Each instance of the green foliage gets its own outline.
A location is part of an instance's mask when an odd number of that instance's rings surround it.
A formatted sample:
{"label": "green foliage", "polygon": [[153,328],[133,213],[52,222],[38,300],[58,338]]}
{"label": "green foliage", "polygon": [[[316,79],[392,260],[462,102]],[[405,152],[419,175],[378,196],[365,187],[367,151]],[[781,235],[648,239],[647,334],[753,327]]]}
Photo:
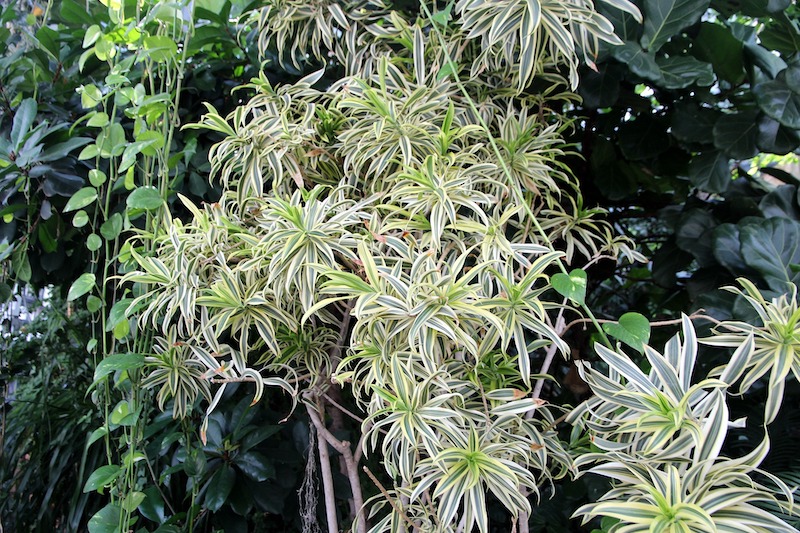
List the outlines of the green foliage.
{"label": "green foliage", "polygon": [[65,316],[62,302],[56,299],[46,302],[38,311],[36,318],[17,331],[4,335],[2,365],[3,412],[2,457],[0,464],[3,497],[0,503],[0,514],[4,528],[17,531],[77,530],[85,526],[88,516],[103,504],[98,494],[81,494],[85,474],[103,461],[99,448],[89,449],[87,438],[102,416],[99,408],[84,394],[92,379],[92,362],[86,353],[88,313],[83,312]]}
{"label": "green foliage", "polygon": [[[93,531],[296,530],[410,531],[541,530],[544,515],[564,525],[572,512],[606,531],[784,531],[793,517],[787,485],[764,469],[786,443],[765,437],[757,422],[785,416],[798,372],[795,351],[798,199],[795,179],[757,153],[787,154],[800,146],[796,7],[786,2],[664,1],[523,1],[426,3],[371,1],[221,1],[78,4],[63,0],[24,20],[26,31],[10,30],[0,70],[4,100],[0,128],[0,192],[5,273],[16,282],[58,281],[70,304],[93,312],[87,384],[105,419],[89,438],[85,456],[106,455],[76,479],[75,499],[108,498],[88,522],[78,506],[69,526]],[[702,341],[735,353],[699,346],[689,317],[661,353],[649,345],[664,338],[650,318],[703,304],[724,321]],[[568,494],[572,507],[554,510],[538,496]],[[741,276],[744,292],[721,297],[715,288]],[[594,339],[598,365],[580,361]],[[560,386],[595,396],[580,404]],[[742,429],[743,402],[756,421]],[[573,326],[591,322],[598,331],[591,335]],[[4,21],[20,17],[10,6],[1,12]],[[736,382],[744,401],[728,397]],[[575,424],[569,439],[561,422]]]}

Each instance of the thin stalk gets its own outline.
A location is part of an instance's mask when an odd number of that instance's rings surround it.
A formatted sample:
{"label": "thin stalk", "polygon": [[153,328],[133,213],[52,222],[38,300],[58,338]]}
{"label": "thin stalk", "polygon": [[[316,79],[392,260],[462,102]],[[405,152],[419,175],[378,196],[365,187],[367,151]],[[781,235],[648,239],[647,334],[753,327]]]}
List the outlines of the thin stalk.
{"label": "thin stalk", "polygon": [[317,412],[307,405],[309,416],[317,431],[320,443],[325,442],[330,445],[343,456],[345,461],[348,480],[351,486],[351,490],[356,508],[357,533],[366,533],[367,529],[366,518],[364,512],[364,501],[358,474],[358,467],[351,449],[350,448],[350,443],[346,441],[341,441],[328,431]]}
{"label": "thin stalk", "polygon": [[335,499],[335,494],[327,441],[322,437],[319,430],[321,423],[314,410],[310,405],[306,404],[308,414],[314,428],[318,435],[317,442],[320,459],[320,468],[322,475],[324,492],[327,523],[329,533],[338,533],[338,526]]}

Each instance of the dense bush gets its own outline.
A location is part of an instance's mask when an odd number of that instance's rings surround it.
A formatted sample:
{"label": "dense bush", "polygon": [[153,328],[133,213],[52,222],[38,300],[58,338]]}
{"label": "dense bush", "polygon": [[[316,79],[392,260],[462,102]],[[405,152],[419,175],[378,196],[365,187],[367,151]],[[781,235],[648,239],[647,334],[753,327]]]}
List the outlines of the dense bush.
{"label": "dense bush", "polygon": [[[794,179],[757,153],[786,154],[798,149],[795,7],[785,2],[605,2],[380,2],[105,2],[88,10],[64,0],[44,12],[3,9],[3,20],[13,20],[3,63],[2,179],[6,272],[10,281],[59,284],[68,300],[91,311],[91,335],[83,345],[94,373],[74,394],[87,390],[103,417],[85,449],[108,460],[81,480],[83,495],[108,491],[107,503],[88,520],[89,531],[151,530],[446,531],[542,531],[584,527],[615,531],[792,531],[789,481],[798,474],[789,447],[800,366],[797,350],[796,249],[798,202]],[[87,527],[80,507],[69,516],[70,529]],[[69,365],[87,358],[75,351]]]}

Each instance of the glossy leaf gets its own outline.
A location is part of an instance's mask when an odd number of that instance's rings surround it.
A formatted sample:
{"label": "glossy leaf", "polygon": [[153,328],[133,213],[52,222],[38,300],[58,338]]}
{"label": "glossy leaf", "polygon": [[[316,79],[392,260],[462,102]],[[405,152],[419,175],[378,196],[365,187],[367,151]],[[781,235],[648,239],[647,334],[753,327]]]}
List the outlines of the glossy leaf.
{"label": "glossy leaf", "polygon": [[94,381],[96,382],[115,372],[120,371],[128,370],[141,367],[144,363],[145,359],[143,355],[132,353],[126,353],[122,354],[113,354],[106,357],[100,361],[95,369],[94,376]]}
{"label": "glossy leaf", "polygon": [[275,468],[271,460],[259,452],[250,451],[239,454],[236,458],[234,463],[246,476],[255,481],[259,482],[274,478],[275,474]]}
{"label": "glossy leaf", "polygon": [[120,507],[116,504],[108,504],[92,516],[88,523],[88,527],[89,533],[116,533],[119,528],[121,513]]}
{"label": "glossy leaf", "polygon": [[94,490],[98,490],[113,483],[122,472],[121,468],[117,465],[104,465],[95,470],[89,477],[83,487],[83,492],[89,492]]}
{"label": "glossy leaf", "polygon": [[63,212],[68,212],[84,208],[92,204],[97,198],[97,190],[93,187],[84,187],[72,195],[72,196],[64,208]]}
{"label": "glossy leaf", "polygon": [[766,82],[757,84],[753,88],[753,93],[759,106],[764,113],[787,127],[795,130],[800,129],[800,92],[796,92],[798,88],[789,87],[786,83],[780,80],[771,80]]}
{"label": "glossy leaf", "polygon": [[73,283],[68,292],[67,301],[72,301],[77,299],[93,290],[95,286],[95,273],[84,273]]}
{"label": "glossy leaf", "polygon": [[759,273],[767,282],[772,289],[780,293],[786,291],[788,282],[800,283],[800,273],[793,270],[790,265],[800,264],[800,223],[783,218],[773,218],[753,221],[743,225],[740,230],[742,254],[747,265]]}
{"label": "glossy leaf", "polygon": [[236,473],[234,469],[226,465],[224,465],[217,470],[208,482],[204,500],[205,507],[212,511],[218,511],[226,502],[236,480]]}
{"label": "glossy leaf", "polygon": [[709,6],[709,0],[644,0],[643,4],[644,20],[644,32],[640,42],[645,50],[656,51],[681,30],[698,21]]}
{"label": "glossy leaf", "polygon": [[149,186],[144,187],[140,187],[131,192],[126,201],[126,205],[130,209],[155,210],[162,206],[164,202],[159,191],[155,187]]}
{"label": "glossy leaf", "polygon": [[719,151],[713,151],[694,156],[689,165],[689,177],[693,185],[705,191],[715,193],[721,193],[726,191],[732,179],[728,156]]}

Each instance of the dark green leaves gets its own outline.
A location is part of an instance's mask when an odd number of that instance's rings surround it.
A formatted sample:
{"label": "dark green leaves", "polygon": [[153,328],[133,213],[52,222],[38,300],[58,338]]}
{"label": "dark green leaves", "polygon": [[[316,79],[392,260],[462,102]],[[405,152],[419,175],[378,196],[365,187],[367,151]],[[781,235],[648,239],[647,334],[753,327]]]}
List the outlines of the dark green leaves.
{"label": "dark green leaves", "polygon": [[721,193],[727,190],[728,186],[732,179],[728,156],[719,151],[713,151],[697,155],[692,159],[689,165],[689,177],[692,184],[704,191],[715,193]]}
{"label": "dark green leaves", "polygon": [[764,152],[783,155],[792,151],[800,145],[800,136],[798,131],[793,129],[788,128],[776,120],[766,115],[761,114],[758,120],[758,129],[757,144],[759,149]]}
{"label": "dark green leaves", "polygon": [[636,120],[623,124],[619,129],[618,135],[620,148],[627,159],[632,160],[639,160],[654,157],[666,151],[670,145],[670,141],[664,122],[649,115],[641,115]]}
{"label": "dark green leaves", "polygon": [[690,56],[676,56],[672,57],[664,58],[659,57],[656,61],[660,69],[663,80],[662,84],[664,88],[673,89],[685,88],[694,84],[701,86],[709,86],[713,84],[715,78],[710,64],[702,62]]}
{"label": "dark green leaves", "polygon": [[258,482],[264,481],[275,476],[275,469],[271,461],[266,457],[258,452],[250,451],[238,455],[234,462],[238,468],[240,468],[245,475],[251,479]]}
{"label": "dark green leaves", "polygon": [[12,147],[18,147],[22,142],[25,137],[30,131],[37,112],[37,108],[36,101],[32,99],[25,99],[18,107],[14,115],[10,137]]}
{"label": "dark green leaves", "polygon": [[212,511],[218,511],[226,501],[233,488],[236,477],[236,473],[234,469],[226,465],[216,471],[208,483],[204,502],[206,507]]}
{"label": "dark green leaves", "polygon": [[758,154],[757,140],[758,136],[757,112],[753,110],[732,114],[727,114],[720,117],[713,128],[714,145],[733,159],[749,159]]}
{"label": "dark green leaves", "polygon": [[800,283],[800,273],[793,270],[790,266],[800,264],[800,223],[783,218],[772,218],[759,220],[744,224],[740,229],[741,247],[741,253],[745,263],[763,276],[770,288],[778,292],[784,292],[787,288],[787,282]]}
{"label": "dark green leaves", "polygon": [[648,50],[656,51],[672,37],[684,28],[696,22],[709,6],[709,0],[644,0],[644,33],[641,39],[642,47]]}
{"label": "dark green leaves", "polygon": [[657,81],[661,76],[660,69],[656,63],[654,55],[644,50],[636,42],[626,42],[622,45],[614,48],[612,51],[613,56],[622,63],[626,64],[632,72],[646,79]]}
{"label": "dark green leaves", "polygon": [[753,93],[760,108],[769,116],[786,126],[793,129],[800,129],[800,93],[796,92],[800,87],[790,88],[783,80],[777,79],[761,83],[753,87]]}
{"label": "dark green leaves", "polygon": [[721,113],[708,108],[698,106],[692,103],[681,102],[675,107],[675,111],[672,116],[671,129],[673,137],[685,142],[707,142],[712,139],[714,126]]}
{"label": "dark green leaves", "polygon": [[735,84],[741,82],[745,76],[743,56],[743,43],[735,37],[727,27],[719,24],[705,22],[700,25],[700,31],[694,42],[694,47],[698,52],[699,58],[711,63],[714,71],[720,78]]}

